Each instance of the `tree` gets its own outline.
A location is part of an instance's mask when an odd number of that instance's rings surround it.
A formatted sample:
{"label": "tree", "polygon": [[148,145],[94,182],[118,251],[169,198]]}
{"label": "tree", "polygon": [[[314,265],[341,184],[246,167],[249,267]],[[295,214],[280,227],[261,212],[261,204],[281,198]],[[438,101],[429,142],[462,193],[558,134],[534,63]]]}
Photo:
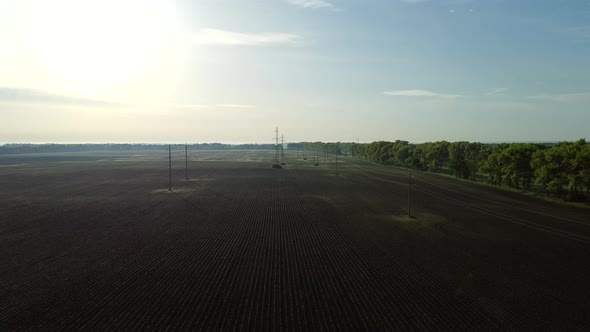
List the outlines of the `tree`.
{"label": "tree", "polygon": [[505,181],[508,185],[517,189],[521,188],[526,189],[530,189],[530,184],[533,178],[533,171],[531,164],[532,159],[535,152],[542,148],[541,146],[530,144],[517,144],[512,144],[502,151],[505,163],[502,171]]}
{"label": "tree", "polygon": [[438,141],[440,142],[429,143],[425,143],[424,159],[425,159],[423,164],[427,166],[429,171],[436,172],[440,172],[441,168],[447,164],[449,157],[449,152],[448,148],[450,143],[446,141]]}
{"label": "tree", "polygon": [[449,152],[449,159],[448,163],[451,173],[464,179],[468,179],[471,173],[471,170],[468,163],[466,159],[466,154],[469,149],[469,142],[457,142],[450,144],[448,148]]}
{"label": "tree", "polygon": [[573,143],[565,142],[557,144],[549,149],[544,150],[540,150],[533,154],[531,165],[538,183],[542,184],[546,193],[556,195],[563,198],[567,192],[566,188],[571,190],[576,188],[569,185],[575,172],[573,162],[576,158],[576,148]]}

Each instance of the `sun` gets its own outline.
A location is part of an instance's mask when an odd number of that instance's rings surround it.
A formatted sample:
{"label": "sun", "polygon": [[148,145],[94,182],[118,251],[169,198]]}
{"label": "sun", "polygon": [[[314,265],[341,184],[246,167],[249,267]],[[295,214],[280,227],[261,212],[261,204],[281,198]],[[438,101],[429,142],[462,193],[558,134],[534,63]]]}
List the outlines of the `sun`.
{"label": "sun", "polygon": [[129,84],[134,81],[141,80],[143,75],[156,63],[165,50],[169,32],[166,28],[167,20],[158,4],[152,1],[132,0],[121,1],[111,0],[86,1],[82,0],[53,0],[51,1],[29,1],[24,3],[22,8],[21,25],[24,40],[33,57],[48,76],[63,85],[92,88],[108,88]]}

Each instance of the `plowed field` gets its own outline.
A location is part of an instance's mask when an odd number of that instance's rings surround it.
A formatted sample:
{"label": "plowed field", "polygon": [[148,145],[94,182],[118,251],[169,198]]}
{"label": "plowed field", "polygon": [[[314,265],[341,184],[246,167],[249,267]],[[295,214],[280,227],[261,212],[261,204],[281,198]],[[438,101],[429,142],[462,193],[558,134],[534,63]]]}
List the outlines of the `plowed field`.
{"label": "plowed field", "polygon": [[184,151],[174,155],[173,192],[168,192],[167,152],[84,153],[0,156],[0,330],[52,329],[94,329],[267,330],[334,329],[444,330],[449,329],[590,329],[590,210],[556,205],[513,193],[424,173],[415,173],[412,191],[412,218],[406,218],[408,172],[341,157],[337,168],[334,159],[317,167],[310,161],[290,156],[285,169],[271,169],[272,153],[235,151],[190,152],[189,181],[184,180]]}

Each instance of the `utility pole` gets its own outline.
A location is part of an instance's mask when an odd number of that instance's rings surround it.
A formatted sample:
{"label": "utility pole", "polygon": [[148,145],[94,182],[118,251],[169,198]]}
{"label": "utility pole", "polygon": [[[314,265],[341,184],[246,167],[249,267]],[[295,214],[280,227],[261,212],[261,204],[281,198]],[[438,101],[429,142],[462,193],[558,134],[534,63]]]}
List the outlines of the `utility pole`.
{"label": "utility pole", "polygon": [[188,148],[186,143],[185,146],[185,177],[187,182],[189,180],[188,175]]}
{"label": "utility pole", "polygon": [[412,176],[412,175],[413,174],[409,173],[409,177],[408,194],[408,217],[411,218],[411,206],[410,202],[411,196]]}
{"label": "utility pole", "polygon": [[338,155],[337,151],[335,155],[336,169],[336,173],[338,176]]}
{"label": "utility pole", "polygon": [[169,177],[169,191],[172,191],[172,178],[171,161],[171,145],[169,144]]}
{"label": "utility pole", "polygon": [[278,139],[279,141],[278,134],[278,127],[276,127],[275,132],[275,163],[278,164],[280,163],[279,158],[279,149],[278,151],[279,146]]}

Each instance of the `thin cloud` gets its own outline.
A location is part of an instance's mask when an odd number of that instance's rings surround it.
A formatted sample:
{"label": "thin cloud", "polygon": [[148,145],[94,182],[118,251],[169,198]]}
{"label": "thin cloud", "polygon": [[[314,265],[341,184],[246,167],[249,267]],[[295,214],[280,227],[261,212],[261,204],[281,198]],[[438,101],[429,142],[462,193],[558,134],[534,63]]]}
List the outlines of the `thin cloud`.
{"label": "thin cloud", "polygon": [[201,30],[200,32],[191,36],[191,40],[196,43],[201,44],[226,45],[241,46],[262,46],[277,45],[294,44],[303,38],[298,35],[286,33],[274,33],[270,32],[256,33],[247,33],[235,32],[217,29],[206,28]]}
{"label": "thin cloud", "polygon": [[129,106],[126,104],[120,103],[87,98],[70,95],[37,89],[14,87],[0,87],[0,101],[7,102],[32,103],[47,103],[52,104],[75,105],[101,107],[116,107]]}
{"label": "thin cloud", "polygon": [[217,104],[216,107],[227,108],[254,108],[257,106],[252,105],[236,104]]}
{"label": "thin cloud", "polygon": [[579,102],[586,102],[590,101],[590,92],[581,92],[579,93],[574,93],[552,94],[543,94],[528,96],[527,99],[538,100],[556,102],[560,103]]}
{"label": "thin cloud", "polygon": [[170,108],[183,109],[189,109],[206,108],[210,106],[203,104],[183,104],[170,103],[166,104],[160,105],[160,107]]}
{"label": "thin cloud", "polygon": [[429,1],[427,0],[400,0],[401,2],[410,3],[419,3]]}
{"label": "thin cloud", "polygon": [[161,108],[188,109],[195,109],[210,108],[208,109],[215,108],[252,108],[256,108],[256,105],[240,104],[187,104],[169,103],[160,105],[156,107]]}
{"label": "thin cloud", "polygon": [[383,92],[384,95],[391,96],[403,97],[426,98],[433,98],[450,99],[454,99],[462,96],[456,94],[452,94],[438,93],[426,90],[398,90],[396,91],[387,91]]}
{"label": "thin cloud", "polygon": [[322,8],[332,8],[336,7],[329,1],[325,0],[288,0],[289,3],[293,5],[302,7],[307,8],[317,9]]}
{"label": "thin cloud", "polygon": [[508,88],[491,88],[486,90],[485,94],[489,96],[493,96],[504,95],[507,90],[508,92]]}

